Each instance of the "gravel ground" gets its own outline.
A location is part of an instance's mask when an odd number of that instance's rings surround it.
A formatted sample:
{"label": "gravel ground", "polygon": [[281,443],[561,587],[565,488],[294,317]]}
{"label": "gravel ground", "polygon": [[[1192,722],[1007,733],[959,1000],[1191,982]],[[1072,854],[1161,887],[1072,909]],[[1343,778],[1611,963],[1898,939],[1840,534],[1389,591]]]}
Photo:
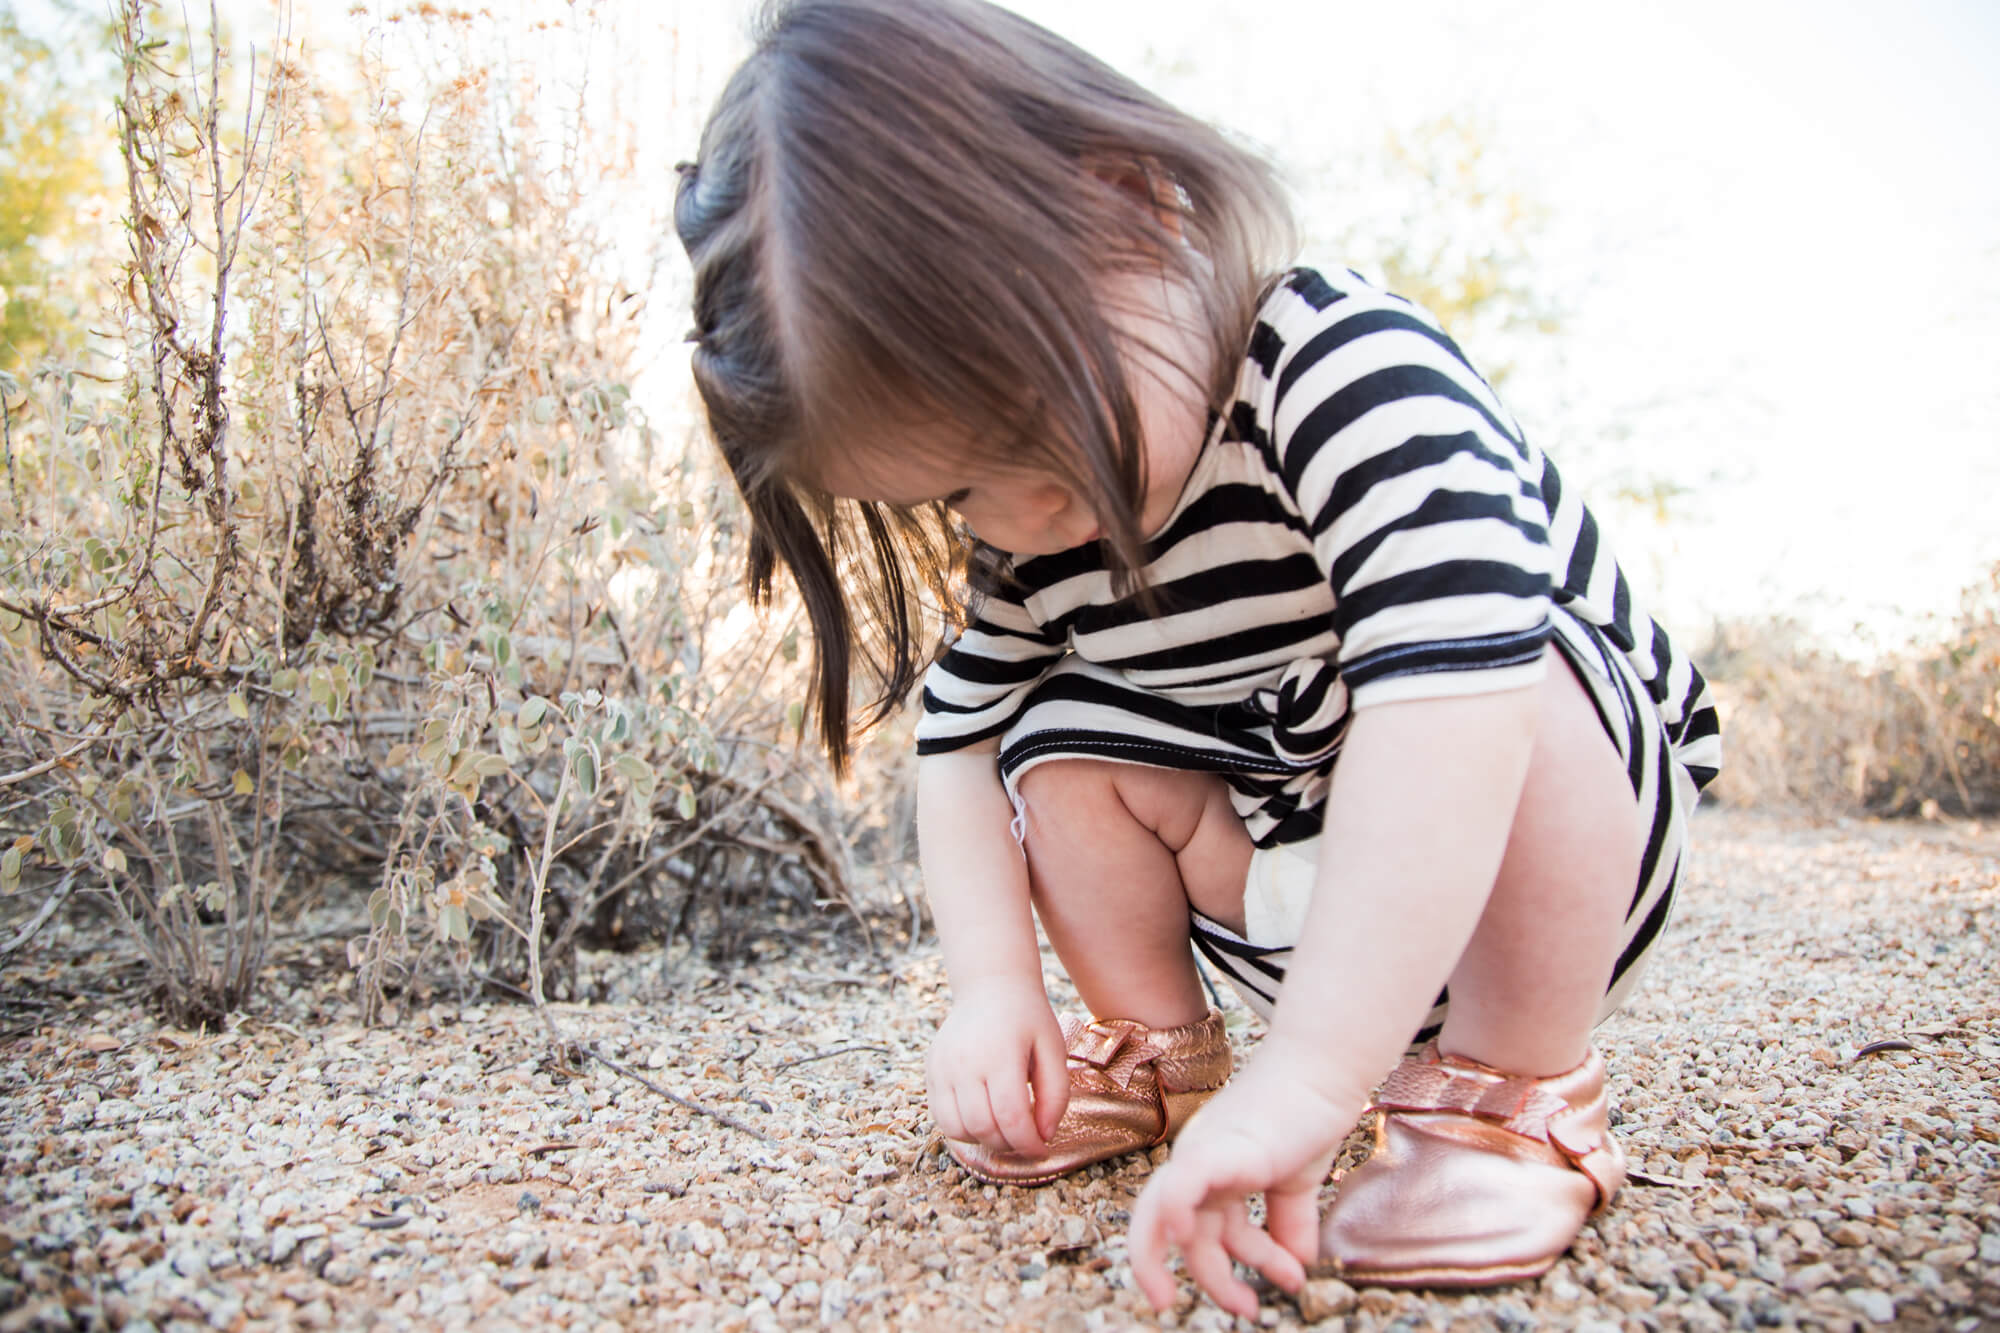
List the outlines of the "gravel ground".
{"label": "gravel ground", "polygon": [[[264,1012],[210,1035],[165,1030],[140,1008],[91,998],[68,944],[22,959],[1,979],[14,1030],[0,1045],[0,1330],[59,1328],[986,1328],[1232,1327],[1234,1321],[1193,1296],[1155,1322],[1130,1284],[1122,1228],[1152,1163],[1136,1157],[1033,1191],[976,1185],[936,1150],[923,1104],[920,1054],[947,1001],[934,949],[882,961],[832,953],[731,976],[630,958],[589,961],[631,1003],[558,1006],[561,1026],[623,1067],[553,1068],[542,1027],[525,1007],[421,1008],[390,1029],[363,1031],[349,1005],[283,986]],[[1299,1304],[1271,1291],[1259,1323],[1278,1329],[2000,1328],[2000,986],[1992,969],[2000,903],[2000,833],[1969,824],[1828,826],[1722,811],[1702,817],[1698,865],[1669,947],[1633,1001],[1601,1030],[1636,1180],[1543,1281],[1472,1295],[1400,1293],[1316,1281]],[[676,1106],[658,1088],[734,1121]],[[1247,1014],[1232,1012],[1232,1029],[1254,1041]]]}

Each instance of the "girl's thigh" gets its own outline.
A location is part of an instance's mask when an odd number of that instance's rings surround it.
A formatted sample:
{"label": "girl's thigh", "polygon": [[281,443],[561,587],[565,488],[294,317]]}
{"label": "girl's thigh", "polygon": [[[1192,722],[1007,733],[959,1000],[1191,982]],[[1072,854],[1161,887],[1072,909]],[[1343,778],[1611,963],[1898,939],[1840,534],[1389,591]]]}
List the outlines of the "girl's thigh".
{"label": "girl's thigh", "polygon": [[1019,781],[1023,842],[1041,894],[1059,894],[1071,881],[1086,889],[1102,890],[1107,873],[1173,879],[1175,892],[1198,911],[1219,921],[1241,920],[1245,879],[1254,848],[1221,777],[1207,773],[1096,759],[1068,758],[1043,761],[1022,775]]}

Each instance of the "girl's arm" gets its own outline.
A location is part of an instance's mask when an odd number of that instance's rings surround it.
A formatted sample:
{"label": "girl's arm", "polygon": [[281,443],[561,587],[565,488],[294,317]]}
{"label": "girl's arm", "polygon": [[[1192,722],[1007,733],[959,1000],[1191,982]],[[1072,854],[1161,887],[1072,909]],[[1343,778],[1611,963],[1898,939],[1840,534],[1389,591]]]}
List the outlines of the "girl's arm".
{"label": "girl's arm", "polygon": [[[1182,1132],[1171,1162],[1152,1179],[1132,1217],[1131,1254],[1136,1279],[1157,1309],[1171,1303],[1174,1285],[1164,1263],[1168,1245],[1181,1247],[1190,1272],[1223,1307],[1254,1318],[1256,1295],[1230,1272],[1230,1257],[1249,1263],[1294,1290],[1318,1251],[1318,1185],[1374,1086],[1398,1058],[1473,934],[1500,866],[1532,751],[1538,690],[1528,687],[1503,692],[1382,704],[1356,712],[1331,781],[1319,872],[1301,941],[1293,953],[1271,1029],[1242,1073]],[[1249,1223],[1244,1201],[1258,1191],[1267,1197],[1267,1233]]]}
{"label": "girl's arm", "polygon": [[1261,1057],[1290,1069],[1323,1097],[1358,1114],[1370,1091],[1398,1060],[1471,938],[1498,873],[1526,776],[1536,723],[1537,688],[1532,686],[1499,693],[1384,704],[1357,712],[1332,779],[1313,899]]}
{"label": "girl's arm", "polygon": [[1025,857],[1012,832],[1013,811],[997,770],[997,740],[920,759],[918,771],[918,830],[922,871],[951,986],[953,1009],[934,1042],[926,1068],[934,1111],[945,1136],[1030,1155],[1042,1153],[1067,1101],[1067,1071],[1062,1036],[1044,991]]}

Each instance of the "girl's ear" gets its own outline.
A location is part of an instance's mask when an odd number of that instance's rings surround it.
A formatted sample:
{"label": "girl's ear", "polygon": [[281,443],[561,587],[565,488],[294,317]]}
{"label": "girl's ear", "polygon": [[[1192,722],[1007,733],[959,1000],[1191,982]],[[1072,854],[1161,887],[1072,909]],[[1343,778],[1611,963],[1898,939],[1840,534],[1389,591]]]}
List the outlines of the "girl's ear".
{"label": "girl's ear", "polygon": [[1085,159],[1085,169],[1092,177],[1109,185],[1151,211],[1157,223],[1176,240],[1185,240],[1178,188],[1157,163],[1138,157],[1093,156]]}

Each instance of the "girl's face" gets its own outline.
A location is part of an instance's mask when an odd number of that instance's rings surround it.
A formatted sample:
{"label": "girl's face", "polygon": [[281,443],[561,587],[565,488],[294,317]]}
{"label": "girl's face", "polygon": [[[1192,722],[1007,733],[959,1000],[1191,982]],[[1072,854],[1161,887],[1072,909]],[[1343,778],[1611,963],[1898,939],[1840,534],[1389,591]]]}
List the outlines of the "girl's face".
{"label": "girl's face", "polygon": [[[1016,556],[1046,555],[1096,541],[1102,532],[1087,496],[1074,492],[1064,480],[1040,469],[1010,466],[965,439],[962,430],[946,427],[935,430],[890,432],[866,457],[828,460],[817,479],[831,495],[911,507],[940,499],[959,514],[980,541]],[[1200,367],[1207,346],[1193,294],[1156,274],[1122,277],[1107,289],[1110,319],[1128,349],[1125,371],[1139,419],[1145,483],[1140,513],[1143,536],[1156,536],[1176,506],[1202,447],[1207,410],[1198,375],[1181,368]]]}

